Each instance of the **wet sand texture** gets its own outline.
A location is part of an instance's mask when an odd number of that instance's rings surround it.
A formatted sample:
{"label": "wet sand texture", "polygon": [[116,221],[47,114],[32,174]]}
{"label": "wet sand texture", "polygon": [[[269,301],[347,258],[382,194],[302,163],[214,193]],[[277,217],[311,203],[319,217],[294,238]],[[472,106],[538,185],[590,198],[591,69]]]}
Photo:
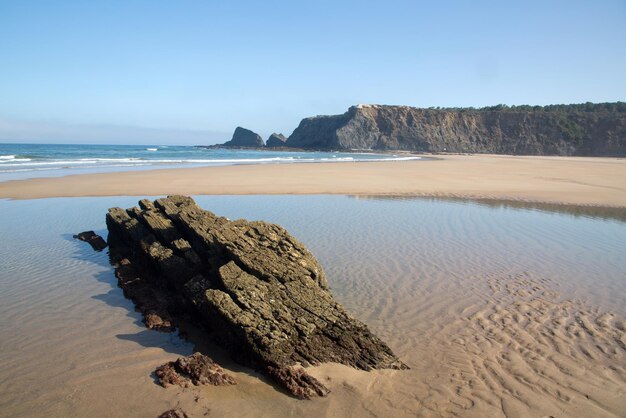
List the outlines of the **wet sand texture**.
{"label": "wet sand texture", "polygon": [[[136,197],[55,199],[32,201],[0,201],[2,232],[13,239],[0,241],[0,318],[0,402],[3,416],[22,417],[76,416],[152,417],[179,407],[191,416],[272,416],[308,416],[541,417],[620,417],[626,410],[626,282],[626,224],[618,219],[547,211],[550,207],[539,209],[481,205],[463,201],[359,199],[337,196],[210,196],[195,198],[201,206],[232,218],[262,219],[281,224],[307,246],[325,268],[333,294],[354,316],[368,325],[412,369],[363,371],[331,363],[307,370],[332,391],[332,396],[304,402],[288,397],[267,378],[228,359],[230,354],[193,335],[194,346],[170,334],[146,330],[140,316],[118,288],[106,252],[95,252],[86,244],[73,239],[71,234],[91,228],[104,235],[103,213],[111,206],[132,206]],[[158,366],[196,351],[207,353],[238,381],[236,385],[220,386],[160,387],[151,374]]]}

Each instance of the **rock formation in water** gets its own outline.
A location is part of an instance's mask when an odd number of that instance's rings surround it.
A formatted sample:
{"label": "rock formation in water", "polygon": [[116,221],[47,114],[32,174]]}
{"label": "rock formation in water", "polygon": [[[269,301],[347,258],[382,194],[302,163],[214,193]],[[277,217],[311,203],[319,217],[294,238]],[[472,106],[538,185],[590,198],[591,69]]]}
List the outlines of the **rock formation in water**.
{"label": "rock formation in water", "polygon": [[89,243],[94,250],[99,252],[106,248],[107,244],[104,239],[93,231],[85,231],[73,236],[73,238]]}
{"label": "rock formation in water", "polygon": [[118,274],[128,286],[137,283],[137,294],[149,293],[156,298],[161,297],[161,314],[167,317],[178,312],[185,312],[200,323],[240,362],[262,370],[285,387],[291,393],[302,398],[327,395],[329,389],[295,365],[336,362],[365,370],[380,368],[406,369],[385,343],[372,334],[365,325],[352,317],[334,299],[329,291],[325,273],[313,255],[300,243],[280,226],[264,222],[232,221],[201,209],[190,197],[172,196],[154,201],[141,200],[138,207],[128,209],[110,208],[106,219],[109,235],[110,255]]}
{"label": "rock formation in water", "polygon": [[287,138],[281,133],[272,133],[272,134],[268,139],[266,142],[266,147],[284,147],[287,140]]}
{"label": "rock formation in water", "polygon": [[347,149],[402,150],[429,152],[457,152],[542,155],[626,156],[626,102],[598,104],[508,107],[503,105],[480,109],[427,109],[402,106],[368,105],[352,106],[344,115],[318,116],[304,119],[288,139],[286,145],[290,147],[317,149]]}
{"label": "rock formation in water", "polygon": [[264,147],[264,142],[261,136],[250,130],[241,127],[237,127],[234,132],[231,140],[224,143],[219,146],[224,147],[240,147],[255,148]]}

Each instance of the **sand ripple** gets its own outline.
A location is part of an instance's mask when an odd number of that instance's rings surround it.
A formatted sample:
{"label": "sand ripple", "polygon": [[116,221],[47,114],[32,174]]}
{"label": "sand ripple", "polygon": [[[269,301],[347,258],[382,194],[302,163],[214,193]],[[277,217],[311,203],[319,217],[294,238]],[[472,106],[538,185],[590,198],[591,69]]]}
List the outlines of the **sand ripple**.
{"label": "sand ripple", "polygon": [[[267,219],[281,224],[311,248],[327,270],[334,295],[354,315],[368,324],[412,369],[408,371],[382,370],[368,373],[333,364],[319,366],[310,371],[334,391],[329,397],[305,403],[287,397],[256,373],[229,362],[227,354],[207,344],[196,347],[173,336],[145,330],[138,315],[117,287],[105,253],[94,253],[83,244],[67,238],[67,234],[91,228],[105,229],[102,215],[110,205],[131,206],[135,198],[56,200],[25,202],[0,202],[0,210],[9,222],[1,225],[3,235],[13,237],[0,243],[0,416],[65,416],[152,417],[179,405],[192,416],[268,416],[472,416],[476,417],[575,416],[603,417],[623,416],[626,409],[626,322],[624,317],[626,225],[618,221],[495,207],[484,207],[461,202],[356,200],[343,197],[249,197],[205,197],[198,200],[202,205],[231,218]],[[149,376],[156,366],[199,348],[207,351],[237,377],[238,385],[227,388],[162,389]]]}
{"label": "sand ripple", "polygon": [[450,355],[454,365],[450,367],[449,382],[453,385],[451,403],[471,407],[481,403],[488,405],[508,416],[530,416],[539,412],[549,415],[619,416],[626,408],[623,392],[626,387],[625,338],[623,319],[618,319],[615,314],[586,307],[579,302],[569,300],[559,301],[559,295],[547,286],[546,281],[526,275],[488,279],[490,293],[484,304],[471,314],[460,319],[450,326],[450,334],[453,339]]}
{"label": "sand ripple", "polygon": [[390,306],[372,305],[370,312],[375,315],[393,312],[385,321],[376,321],[375,331],[385,333],[395,351],[413,368],[403,373],[379,371],[372,374],[358,374],[336,365],[319,367],[316,371],[319,378],[328,380],[334,392],[329,411],[345,410],[341,397],[360,400],[350,405],[351,417],[366,414],[377,416],[462,416],[480,417],[573,416],[606,417],[622,416],[626,408],[626,339],[624,318],[615,313],[603,311],[577,300],[566,299],[557,291],[558,285],[550,280],[525,273],[472,276],[462,290],[433,295],[431,304],[418,303],[419,309],[406,298],[397,301],[400,305]]}

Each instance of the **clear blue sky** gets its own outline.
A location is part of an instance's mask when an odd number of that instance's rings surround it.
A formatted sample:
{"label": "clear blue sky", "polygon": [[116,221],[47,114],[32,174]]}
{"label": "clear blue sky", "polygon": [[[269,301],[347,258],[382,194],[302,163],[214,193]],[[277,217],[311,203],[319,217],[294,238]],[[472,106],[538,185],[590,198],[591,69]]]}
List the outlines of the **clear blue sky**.
{"label": "clear blue sky", "polygon": [[551,104],[626,100],[626,1],[385,1],[116,1],[56,1],[0,0],[0,141],[60,142],[211,143],[228,139],[238,124],[267,136],[274,131],[290,134],[302,118],[313,115],[341,113],[356,103],[399,104],[415,106],[480,106],[498,104]]}

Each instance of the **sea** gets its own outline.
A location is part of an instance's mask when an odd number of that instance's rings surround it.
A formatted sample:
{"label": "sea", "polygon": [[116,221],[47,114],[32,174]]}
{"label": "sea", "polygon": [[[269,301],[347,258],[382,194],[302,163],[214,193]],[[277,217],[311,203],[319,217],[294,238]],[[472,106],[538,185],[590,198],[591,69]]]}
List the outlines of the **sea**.
{"label": "sea", "polygon": [[73,144],[20,144],[0,143],[0,181],[23,179],[35,177],[49,177],[83,173],[96,173],[116,171],[128,171],[163,168],[214,166],[241,164],[333,163],[347,163],[361,161],[416,160],[420,156],[401,154],[383,154],[364,152],[350,152],[286,151],[236,149],[228,149],[173,145],[95,145]]}

